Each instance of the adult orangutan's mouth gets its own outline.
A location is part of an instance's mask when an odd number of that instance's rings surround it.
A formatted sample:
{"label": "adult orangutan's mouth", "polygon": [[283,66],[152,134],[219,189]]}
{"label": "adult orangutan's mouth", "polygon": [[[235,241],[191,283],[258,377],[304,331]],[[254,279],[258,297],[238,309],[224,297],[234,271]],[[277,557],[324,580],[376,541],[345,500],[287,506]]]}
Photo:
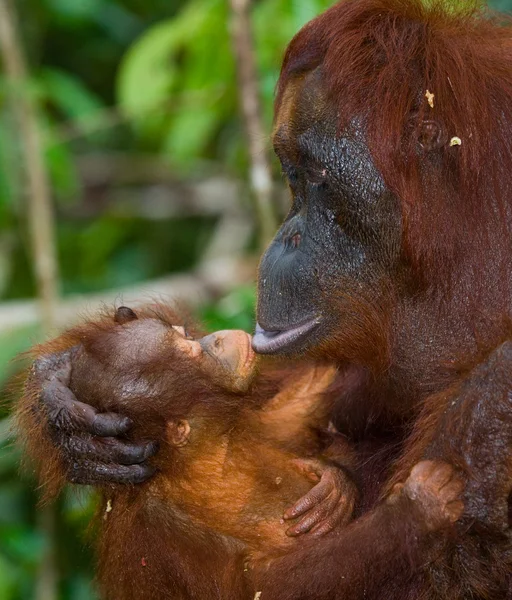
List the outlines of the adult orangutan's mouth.
{"label": "adult orangutan's mouth", "polygon": [[292,328],[286,330],[274,331],[266,331],[257,324],[255,333],[252,342],[252,346],[255,351],[260,354],[273,354],[290,348],[298,341],[308,334],[320,324],[320,317],[315,317],[306,322]]}

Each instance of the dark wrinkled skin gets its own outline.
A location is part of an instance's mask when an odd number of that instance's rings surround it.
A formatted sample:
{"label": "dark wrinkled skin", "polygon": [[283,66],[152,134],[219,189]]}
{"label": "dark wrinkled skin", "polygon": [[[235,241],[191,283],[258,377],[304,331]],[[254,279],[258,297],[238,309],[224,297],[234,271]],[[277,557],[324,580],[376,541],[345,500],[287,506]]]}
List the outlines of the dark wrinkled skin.
{"label": "dark wrinkled skin", "polygon": [[[347,318],[345,309],[354,305],[359,296],[364,303],[369,299],[378,302],[383,279],[387,279],[403,266],[401,259],[401,211],[399,202],[387,189],[371,158],[365,139],[363,124],[353,119],[341,137],[337,132],[337,120],[322,92],[321,73],[317,71],[309,75],[304,85],[296,91],[298,99],[291,106],[286,101],[276,122],[273,142],[291,192],[292,202],[288,216],[264,255],[260,265],[258,303],[258,322],[263,329],[270,332],[290,329],[314,318],[319,322],[306,336],[285,348],[280,354],[293,355],[318,346],[332,336],[332,331],[340,331]],[[346,292],[347,305],[340,296],[340,292]],[[338,305],[333,305],[333,299],[337,299]]]}
{"label": "dark wrinkled skin", "polygon": [[[344,318],[343,311],[333,315],[332,299],[336,296],[335,290],[346,287],[347,295],[357,293],[358,288],[378,290],[381,279],[399,266],[400,214],[398,202],[385,187],[373,165],[367,148],[360,132],[356,128],[349,137],[334,138],[329,125],[326,130],[319,122],[297,136],[293,150],[284,142],[285,134],[279,129],[275,137],[276,149],[292,193],[292,207],[286,219],[261,261],[258,299],[258,323],[266,331],[287,330],[315,317],[321,322],[310,334],[295,345],[287,347],[284,354],[292,355],[317,346],[319,341],[327,339],[334,327],[341,328]],[[364,171],[370,180],[358,181]]]}
{"label": "dark wrinkled skin", "polygon": [[[482,597],[505,597],[512,560],[512,549],[507,537],[508,519],[507,501],[512,487],[511,453],[512,441],[512,406],[510,398],[512,363],[508,342],[498,347],[479,366],[473,314],[440,312],[438,299],[422,290],[422,282],[412,268],[402,247],[403,217],[407,210],[383,183],[365,143],[364,123],[352,120],[339,135],[335,135],[336,118],[323,101],[317,72],[295,82],[291,102],[285,97],[276,120],[274,144],[291,191],[292,205],[289,215],[261,260],[257,317],[260,329],[255,338],[255,350],[271,355],[329,357],[348,370],[357,382],[342,394],[332,419],[338,428],[361,446],[373,439],[376,455],[389,445],[388,428],[395,427],[394,442],[396,449],[406,440],[399,426],[408,420],[415,437],[396,468],[395,481],[404,481],[413,466],[427,457],[457,465],[465,474],[465,518],[456,550],[443,547],[443,536],[422,551],[424,563],[435,562],[426,578],[418,569],[415,580],[406,567],[393,568],[386,561],[407,544],[412,555],[417,549],[411,539],[403,542],[409,516],[406,509],[399,515],[385,517],[383,505],[366,505],[372,510],[339,534],[338,542],[282,560],[259,588],[268,600],[321,597],[317,590],[326,590],[324,598],[481,598],[475,591],[485,587]],[[417,150],[426,166],[434,171],[435,159],[426,154],[438,146],[423,139],[427,126],[419,127]],[[371,337],[388,329],[389,353],[380,363],[373,361],[372,353],[382,345]],[[476,365],[457,387],[459,373],[446,367],[456,356]],[[421,420],[414,413],[430,395],[442,392]],[[287,582],[298,563],[302,571],[294,593],[286,594]],[[308,321],[315,325],[306,334],[290,338],[286,335]],[[383,570],[388,575],[386,584],[376,575]],[[347,568],[340,571],[341,556]],[[363,497],[372,492],[363,486]],[[367,315],[376,316],[374,325]]]}

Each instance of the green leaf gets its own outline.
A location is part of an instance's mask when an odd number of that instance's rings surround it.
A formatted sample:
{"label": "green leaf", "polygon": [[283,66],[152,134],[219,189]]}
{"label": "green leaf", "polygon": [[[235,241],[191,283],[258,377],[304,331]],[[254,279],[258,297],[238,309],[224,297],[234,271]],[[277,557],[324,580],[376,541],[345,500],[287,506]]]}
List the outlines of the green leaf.
{"label": "green leaf", "polygon": [[41,128],[43,129],[44,151],[44,156],[51,183],[52,190],[55,191],[59,198],[74,199],[78,196],[80,189],[80,182],[77,170],[75,165],[73,153],[66,143],[62,143],[57,135],[55,125],[50,119],[48,115],[43,115],[41,119]]}
{"label": "green leaf", "polygon": [[104,0],[75,0],[71,1],[67,0],[46,0],[48,7],[59,16],[72,20],[80,21],[86,19],[93,19],[104,3]]}
{"label": "green leaf", "polygon": [[174,161],[185,163],[198,156],[205,145],[211,137],[217,126],[219,119],[213,106],[210,109],[193,107],[179,111],[178,117],[174,119],[169,129],[169,133],[164,146],[165,150]]}
{"label": "green leaf", "polygon": [[20,167],[21,159],[21,148],[19,144],[19,138],[15,135],[16,129],[16,125],[13,121],[12,116],[5,110],[0,116],[0,206],[4,206],[9,210],[13,210],[20,192],[20,180],[22,171]]}
{"label": "green leaf", "polygon": [[2,526],[0,529],[0,537],[2,540],[2,544],[6,554],[16,560],[16,562],[21,562],[27,564],[35,564],[41,556],[44,550],[46,542],[41,534],[24,526]]}
{"label": "green leaf", "polygon": [[242,286],[227,295],[214,305],[204,307],[201,311],[201,317],[207,325],[209,331],[213,331],[225,329],[241,329],[251,333],[254,329],[255,318],[254,309],[256,302],[256,294],[254,286]]}
{"label": "green leaf", "polygon": [[14,565],[0,554],[0,597],[3,600],[11,600],[16,598],[15,592],[16,584],[16,572],[17,570]]}
{"label": "green leaf", "polygon": [[184,61],[193,69],[183,68],[177,63],[181,53],[189,51],[202,41],[208,43],[209,54],[203,54],[203,61],[209,62],[208,73],[215,74],[211,61],[211,47],[216,47],[213,56],[218,55],[219,51],[214,42],[216,30],[216,16],[223,13],[225,6],[221,0],[196,0],[191,2],[173,19],[159,23],[147,31],[131,48],[126,55],[121,65],[118,76],[117,94],[121,109],[129,116],[137,121],[143,119],[154,111],[172,111],[175,107],[173,93],[183,86],[178,85],[179,80],[184,81],[187,76],[195,77],[194,64]]}
{"label": "green leaf", "polygon": [[12,374],[16,365],[12,362],[18,354],[27,350],[40,339],[40,329],[36,326],[25,327],[2,332],[0,335],[0,382],[5,381],[8,375]]}
{"label": "green leaf", "polygon": [[52,102],[67,118],[80,124],[80,122],[86,121],[95,116],[103,107],[102,101],[85,86],[79,79],[64,71],[52,68],[47,68],[42,71],[40,76],[48,97]]}
{"label": "green leaf", "polygon": [[127,115],[137,120],[156,109],[161,109],[171,90],[176,74],[172,59],[172,54],[183,41],[183,33],[176,25],[174,20],[161,23],[147,31],[132,47],[126,55],[121,65],[118,76],[117,91],[120,107]]}

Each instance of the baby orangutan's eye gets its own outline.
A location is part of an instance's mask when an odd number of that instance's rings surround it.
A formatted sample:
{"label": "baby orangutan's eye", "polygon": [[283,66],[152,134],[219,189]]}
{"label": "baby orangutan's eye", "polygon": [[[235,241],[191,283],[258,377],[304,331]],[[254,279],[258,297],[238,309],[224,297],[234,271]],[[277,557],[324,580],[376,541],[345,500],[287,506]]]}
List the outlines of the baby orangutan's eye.
{"label": "baby orangutan's eye", "polygon": [[194,337],[190,335],[184,326],[172,326],[172,329],[176,331],[180,336],[187,340],[194,340]]}

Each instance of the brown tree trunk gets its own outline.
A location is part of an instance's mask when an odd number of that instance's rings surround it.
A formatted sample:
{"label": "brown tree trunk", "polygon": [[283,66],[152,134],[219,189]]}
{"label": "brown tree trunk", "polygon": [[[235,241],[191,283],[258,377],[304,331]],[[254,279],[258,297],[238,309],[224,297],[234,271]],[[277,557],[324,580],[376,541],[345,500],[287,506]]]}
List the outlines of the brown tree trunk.
{"label": "brown tree trunk", "polygon": [[[0,0],[0,48],[5,76],[8,82],[11,108],[18,123],[23,150],[23,181],[27,190],[26,211],[32,248],[32,258],[37,285],[43,332],[47,335],[56,327],[56,311],[58,296],[58,273],[55,244],[54,225],[49,184],[45,169],[37,115],[37,108],[29,91],[27,71],[23,50],[21,44],[14,8],[8,0]],[[47,541],[47,547],[39,567],[35,596],[35,600],[56,600],[58,591],[58,576],[55,560],[55,536],[56,514],[55,506],[46,506],[40,511],[39,526]]]}
{"label": "brown tree trunk", "polygon": [[248,141],[251,164],[250,180],[256,203],[256,207],[260,230],[261,247],[265,247],[274,235],[277,225],[273,202],[273,189],[271,169],[268,153],[268,135],[263,124],[261,105],[258,87],[258,81],[250,14],[250,0],[230,0],[232,13],[232,30],[233,48],[236,60],[239,85],[240,103]]}

